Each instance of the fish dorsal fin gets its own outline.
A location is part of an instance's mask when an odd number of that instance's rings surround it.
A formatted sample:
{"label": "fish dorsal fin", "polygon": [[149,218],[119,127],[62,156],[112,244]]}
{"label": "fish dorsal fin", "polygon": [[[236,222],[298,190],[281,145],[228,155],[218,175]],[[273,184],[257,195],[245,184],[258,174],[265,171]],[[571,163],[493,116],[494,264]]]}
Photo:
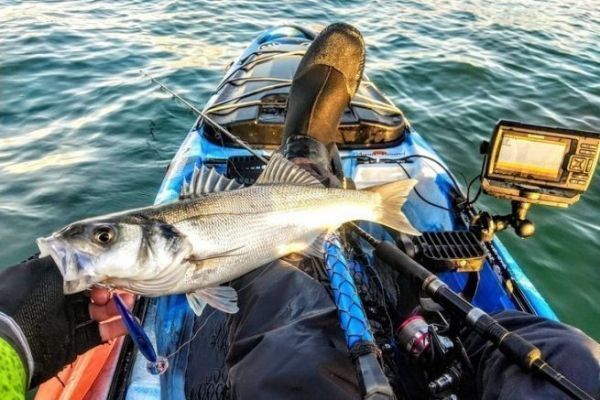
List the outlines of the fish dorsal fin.
{"label": "fish dorsal fin", "polygon": [[229,179],[219,173],[213,168],[208,168],[203,165],[199,168],[195,166],[189,184],[186,179],[184,179],[180,195],[180,199],[216,192],[234,190],[244,186],[234,181],[236,180]]}
{"label": "fish dorsal fin", "polygon": [[280,184],[287,184],[303,186],[323,186],[318,180],[309,173],[284,157],[279,153],[274,153],[270,159],[264,170],[255,183],[257,185]]}

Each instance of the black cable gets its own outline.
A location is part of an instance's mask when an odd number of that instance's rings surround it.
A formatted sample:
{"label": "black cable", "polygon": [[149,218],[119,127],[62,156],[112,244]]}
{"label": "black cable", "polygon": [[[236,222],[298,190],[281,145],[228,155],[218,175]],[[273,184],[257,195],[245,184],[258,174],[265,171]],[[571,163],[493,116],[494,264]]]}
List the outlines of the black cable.
{"label": "black cable", "polygon": [[[425,198],[416,188],[413,188],[414,193],[425,203],[437,208],[447,211],[452,212],[456,212],[456,210],[437,204]],[[410,180],[411,176],[404,166],[400,163],[398,163],[398,164],[402,169],[406,175]]]}
{"label": "black cable", "polygon": [[438,160],[432,157],[420,154],[414,154],[410,155],[396,159],[396,162],[407,161],[413,158],[422,158],[433,162],[436,164],[446,172],[455,188],[458,193],[461,193],[460,186],[451,172],[447,167]]}
{"label": "black cable", "polygon": [[437,340],[437,333],[434,328],[430,325],[428,327],[428,332],[430,343],[430,360],[431,365],[435,365],[437,360],[437,347],[435,347],[439,344],[439,340]]}
{"label": "black cable", "polygon": [[463,173],[459,171],[460,172],[456,172],[459,174],[463,181],[464,186],[466,187],[468,184],[467,178],[466,177]]}
{"label": "black cable", "polygon": [[[391,163],[395,163],[399,165],[407,176],[408,178],[412,178],[405,167],[400,163],[408,161],[414,158],[422,158],[435,163],[437,165],[444,170],[450,179],[453,186],[457,193],[462,195],[460,187],[456,179],[448,168],[438,160],[430,156],[419,154],[410,155],[398,158],[376,158],[369,156],[362,156],[370,161]],[[481,179],[483,172],[483,166],[480,174],[476,176],[467,184],[466,179],[465,180],[465,184],[467,188],[466,200],[457,205],[456,209],[446,207],[442,205],[433,202],[427,199],[415,188],[413,190],[418,197],[427,204],[443,210],[455,213],[461,213],[468,207],[474,204],[479,198],[482,192],[481,184],[472,200],[470,197],[471,188],[476,181]]]}
{"label": "black cable", "polygon": [[467,368],[469,373],[474,377],[475,371],[471,361],[461,340],[457,334],[454,338],[459,347],[459,354],[463,363]]}
{"label": "black cable", "polygon": [[466,202],[465,207],[468,207],[474,204],[479,198],[482,192],[482,188],[480,185],[479,188],[473,200],[467,201],[467,204]]}
{"label": "black cable", "polygon": [[[467,200],[462,207],[463,212],[466,208],[467,208],[474,204],[479,198],[482,192],[481,179],[483,176],[487,158],[486,154],[482,163],[480,174],[474,178],[473,179],[470,183],[469,186],[467,193]],[[471,185],[478,179],[480,180],[480,185],[478,190],[473,200],[469,200],[470,198],[470,189]]]}
{"label": "black cable", "polygon": [[[461,206],[466,207],[473,203],[475,201],[470,201],[470,196],[471,188],[473,184],[477,179],[481,179],[481,174],[472,179],[469,183],[467,187],[467,191],[466,200],[465,202],[461,204]],[[481,185],[479,189],[479,190],[475,197],[475,199],[479,196],[481,189]]]}
{"label": "black cable", "polygon": [[[461,194],[460,186],[451,172],[444,164],[432,157],[420,154],[414,154],[398,158],[376,158],[369,156],[363,156],[366,160],[373,162],[377,162],[394,163],[400,166],[408,178],[411,178],[411,176],[401,162],[406,162],[414,158],[422,158],[433,162],[445,171],[449,178],[457,193]],[[463,208],[453,209],[436,203],[427,199],[419,192],[417,188],[412,189],[420,199],[427,204],[432,206],[449,212],[458,213],[463,211]],[[464,202],[460,204],[466,204]],[[472,204],[470,201],[468,204]]]}

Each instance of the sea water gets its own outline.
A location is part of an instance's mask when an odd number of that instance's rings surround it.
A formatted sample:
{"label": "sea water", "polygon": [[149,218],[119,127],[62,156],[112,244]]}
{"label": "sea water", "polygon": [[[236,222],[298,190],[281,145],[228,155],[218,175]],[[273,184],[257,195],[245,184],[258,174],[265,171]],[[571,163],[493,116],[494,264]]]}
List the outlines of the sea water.
{"label": "sea water", "polygon": [[[201,107],[221,78],[225,69],[259,32],[274,25],[292,23],[315,29],[336,21],[350,22],[362,31],[367,45],[366,71],[372,81],[404,111],[411,123],[433,146],[458,176],[473,178],[480,169],[479,143],[490,136],[495,122],[501,118],[581,129],[600,130],[600,8],[597,1],[396,1],[165,1],[72,1],[50,2],[0,0],[0,266],[12,265],[36,252],[34,239],[79,218],[151,204],[169,162],[196,117],[142,76],[139,69],[149,72]],[[600,180],[598,176],[580,202],[568,210],[534,207],[529,215],[538,228],[535,237],[523,241],[510,232],[499,234],[530,278],[563,320],[576,326],[600,340]],[[483,196],[478,204],[494,213],[507,213],[510,205]]]}

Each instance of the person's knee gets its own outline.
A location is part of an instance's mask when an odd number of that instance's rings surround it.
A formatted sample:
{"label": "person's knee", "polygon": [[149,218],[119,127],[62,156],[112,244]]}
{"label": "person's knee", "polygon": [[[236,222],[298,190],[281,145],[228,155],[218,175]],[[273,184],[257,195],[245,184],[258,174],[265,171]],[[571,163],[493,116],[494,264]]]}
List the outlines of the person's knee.
{"label": "person's knee", "polygon": [[[600,345],[579,330],[559,322],[546,319],[538,316],[516,311],[504,311],[494,315],[497,321],[507,329],[518,334],[539,348],[545,361],[587,392],[596,395],[600,394]],[[477,370],[477,385],[480,396],[485,399],[536,398],[568,398],[568,396],[540,377],[523,371],[511,363],[492,345],[481,338],[474,332],[469,332],[464,339],[465,346]]]}

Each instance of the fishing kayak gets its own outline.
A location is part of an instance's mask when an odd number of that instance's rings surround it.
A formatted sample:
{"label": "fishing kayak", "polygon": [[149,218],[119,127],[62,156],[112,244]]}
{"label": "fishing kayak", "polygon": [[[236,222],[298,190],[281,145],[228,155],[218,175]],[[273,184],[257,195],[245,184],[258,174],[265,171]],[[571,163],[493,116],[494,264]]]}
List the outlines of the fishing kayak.
{"label": "fishing kayak", "polygon": [[[407,120],[403,113],[365,76],[359,89],[342,118],[337,137],[341,167],[346,179],[356,190],[406,178],[418,179],[416,189],[409,197],[403,209],[410,222],[430,240],[441,242],[431,244],[432,249],[451,251],[456,248],[482,246],[482,266],[474,271],[461,264],[458,268],[438,268],[435,272],[451,288],[488,313],[510,310],[522,310],[556,321],[555,314],[498,238],[486,243],[457,243],[469,229],[468,223],[475,210],[465,202],[465,195],[442,160]],[[291,81],[300,60],[316,33],[298,26],[281,26],[263,31],[231,65],[189,132],[171,163],[156,197],[155,205],[178,201],[183,185],[190,180],[195,167],[214,167],[220,173],[245,185],[252,184],[264,168],[259,158],[268,158],[280,145]],[[163,375],[151,375],[145,366],[147,362],[128,337],[93,349],[60,374],[61,381],[51,380],[40,387],[36,399],[119,399],[184,398],[191,340],[198,334],[198,318],[192,311],[183,295],[138,300],[135,312],[143,322],[143,327],[158,353],[169,357],[169,367]],[[361,227],[375,237],[404,241],[376,223],[361,223]],[[367,276],[365,264],[377,264],[365,245],[362,261],[350,261],[354,275]],[[326,251],[328,255],[340,253],[337,257],[343,256],[343,247],[332,241]],[[252,148],[254,155],[222,131],[229,132]],[[364,313],[361,317],[368,324],[371,316]],[[349,332],[341,319],[341,328]],[[335,281],[329,282],[335,291]]]}

